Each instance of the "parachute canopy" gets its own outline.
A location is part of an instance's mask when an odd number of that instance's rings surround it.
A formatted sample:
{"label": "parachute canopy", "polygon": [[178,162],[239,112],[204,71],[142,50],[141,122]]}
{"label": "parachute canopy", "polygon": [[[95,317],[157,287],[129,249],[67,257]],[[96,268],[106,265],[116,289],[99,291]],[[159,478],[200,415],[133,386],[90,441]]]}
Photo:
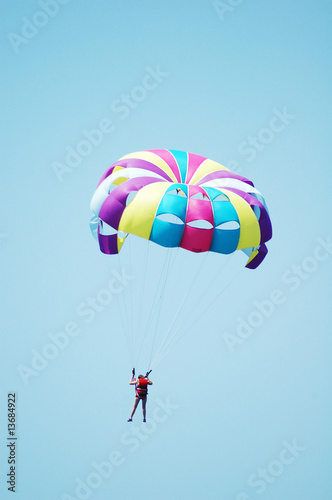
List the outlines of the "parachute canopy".
{"label": "parachute canopy", "polygon": [[108,254],[118,254],[129,233],[151,241],[164,247],[180,247],[192,252],[205,252],[209,251],[224,254],[229,254],[237,250],[242,250],[248,255],[247,268],[255,269],[262,261],[268,252],[265,243],[272,237],[272,227],[264,199],[251,181],[230,171],[221,164],[198,155],[181,151],[160,149],[137,152],[127,155],[109,167],[101,178],[91,202],[91,208],[94,214],[90,221],[91,232],[98,239],[101,252]]}

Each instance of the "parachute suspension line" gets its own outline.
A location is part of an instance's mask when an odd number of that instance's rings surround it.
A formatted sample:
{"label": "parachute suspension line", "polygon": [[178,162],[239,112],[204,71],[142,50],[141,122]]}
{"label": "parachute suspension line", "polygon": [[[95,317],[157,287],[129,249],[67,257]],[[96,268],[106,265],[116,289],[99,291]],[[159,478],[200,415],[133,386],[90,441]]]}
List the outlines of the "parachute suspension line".
{"label": "parachute suspension line", "polygon": [[[163,349],[159,351],[159,355],[156,359],[153,365],[154,366],[168,353],[171,347],[170,346],[166,352],[167,347],[173,343],[173,346],[182,336],[176,339],[178,333],[186,323],[187,318],[189,313],[188,312],[183,320],[182,319],[181,325],[179,325],[169,337],[166,344],[164,345]],[[201,297],[205,297],[206,293],[214,282],[218,280],[227,263],[231,259],[228,257],[221,267],[216,275],[212,279],[208,281],[207,285],[202,293],[191,309],[193,311],[201,310],[198,306],[201,300]],[[221,295],[228,285],[226,285],[217,296],[214,301],[209,303],[207,307],[197,315],[196,314],[195,320],[190,322],[190,326],[185,329],[185,332],[195,324],[195,323],[204,313]],[[236,275],[229,284],[238,276]]]}
{"label": "parachute suspension line", "polygon": [[[155,292],[153,301],[149,316],[148,322],[146,327],[145,334],[150,330],[152,325],[153,319],[157,317],[157,322],[158,324],[162,300],[164,295],[166,279],[168,274],[170,262],[170,258],[171,254],[170,248],[167,248],[166,254]],[[149,362],[149,366],[150,366],[152,355],[154,348],[155,340],[157,335],[157,331],[158,325],[156,324],[153,331],[151,345],[151,350]]]}
{"label": "parachute suspension line", "polygon": [[159,274],[159,279],[157,285],[153,294],[153,301],[149,313],[147,321],[146,321],[140,344],[138,352],[138,360],[143,349],[143,346],[150,328],[153,318],[156,312],[156,305],[158,301],[157,298],[159,294],[159,291],[169,256],[169,251],[167,251],[163,264],[161,271]]}
{"label": "parachute suspension line", "polygon": [[[144,257],[143,272],[142,286],[140,290],[140,296],[138,316],[136,343],[135,352],[137,352],[137,365],[139,360],[146,335],[147,331],[141,323],[142,319],[143,301],[145,294],[146,282],[147,276],[148,260],[150,245],[150,240],[146,240],[145,247]],[[140,339],[139,345],[137,348],[137,344],[139,337]],[[144,329],[143,333],[140,331]]]}
{"label": "parachute suspension line", "polygon": [[[130,363],[133,365],[134,361],[133,354],[131,351],[130,347],[130,343],[128,335],[128,329],[124,318],[125,318],[120,298],[119,293],[117,294],[116,295],[116,299],[118,307],[119,314],[121,321],[124,334],[129,354],[130,359]],[[110,259],[110,256],[105,254],[105,257],[109,275],[111,278],[112,274],[112,271]]]}
{"label": "parachute suspension line", "polygon": [[[212,302],[208,304],[206,308],[197,315],[183,331],[182,334],[175,339],[172,347],[181,339],[182,339],[187,332],[191,329],[200,318],[220,297],[224,292],[235,280],[243,270],[243,268],[238,271],[230,281],[225,285],[217,296]],[[170,349],[161,353],[156,360],[152,363],[151,368],[152,369],[167,355]],[[174,338],[177,333],[182,329],[179,326],[173,337]]]}
{"label": "parachute suspension line", "polygon": [[[223,264],[220,268],[218,272],[207,284],[201,295],[195,303],[192,310],[197,310],[197,307],[200,301],[200,297],[204,297],[208,294],[207,293],[212,286],[217,281],[221,278],[222,274],[223,271],[229,261],[230,261],[231,257],[229,256],[228,256]],[[219,297],[222,292],[217,296],[217,298]],[[242,268],[239,270],[242,271]]]}
{"label": "parachute suspension line", "polygon": [[[132,357],[133,361],[132,366],[135,366],[135,361],[134,337],[135,339],[133,324],[133,286],[130,286],[129,301],[129,309],[126,308],[126,312],[129,317],[129,328],[131,343],[131,347]],[[128,242],[129,266],[129,275],[132,276],[132,249],[131,251],[132,246],[131,237],[127,238]]]}
{"label": "parachute suspension line", "polygon": [[166,289],[172,288],[171,280],[170,282],[169,278],[169,274],[170,275],[176,261],[179,251],[179,247],[174,248],[168,248],[169,256],[170,256],[168,265],[167,270],[164,277],[164,284],[162,290],[162,295],[160,299],[157,323],[153,340],[153,344],[151,350],[149,365],[150,367],[155,343],[157,337],[158,327],[160,319],[161,310],[171,311],[171,308],[165,306],[164,297]]}
{"label": "parachute suspension line", "polygon": [[[182,326],[186,324],[187,318],[189,313],[187,312],[179,327],[174,330],[174,323],[176,318],[173,320],[164,339],[156,357],[158,360],[158,356],[162,354],[171,343],[181,329]],[[205,297],[206,293],[214,282],[218,279],[226,265],[229,259],[229,256],[220,268],[218,272],[212,279],[207,282],[207,285],[194,304],[191,309],[193,311],[199,310],[199,307],[198,307],[202,297]],[[204,257],[199,267],[194,276],[194,278],[175,316],[178,317],[184,305],[185,300],[187,299],[194,284],[197,279],[204,264],[206,259],[209,252],[207,252]]]}
{"label": "parachute suspension line", "polygon": [[[135,367],[135,362],[134,353],[132,347],[132,334],[130,326],[130,315],[128,314],[128,310],[127,295],[123,289],[119,295],[121,295],[121,298],[119,297],[118,303],[120,307],[121,313],[124,319],[125,328],[124,332],[125,334],[128,347],[128,352],[130,353],[131,365]],[[125,256],[124,252],[128,251],[128,244],[126,246],[127,248],[124,248],[121,253],[118,254],[119,258],[119,272],[122,274],[126,272],[124,262],[124,256]],[[129,266],[130,268],[130,263]]]}
{"label": "parachute suspension line", "polygon": [[152,344],[149,362],[149,366],[151,369],[151,362],[154,349],[155,342],[157,335],[161,313],[162,306],[165,293],[167,280],[169,273],[170,269],[171,257],[171,250],[172,249],[168,248],[166,257],[165,262],[167,261],[163,278],[163,282],[160,293],[158,306],[157,307],[156,317],[157,317],[154,331]]}
{"label": "parachute suspension line", "polygon": [[146,277],[147,269],[148,257],[150,245],[150,240],[146,240],[143,268],[143,275],[142,286],[140,295],[139,308],[138,315],[137,330],[140,331],[141,326],[142,314],[142,310],[143,302],[145,291]]}
{"label": "parachute suspension line", "polygon": [[194,285],[197,279],[200,274],[207,257],[208,253],[207,251],[195,273],[193,278],[187,290],[184,294],[181,302],[179,307],[174,315],[169,327],[166,332],[161,342],[158,350],[154,358],[158,358],[159,355],[172,339],[173,337],[172,332],[174,328],[174,325],[183,309],[191,292],[192,292]]}

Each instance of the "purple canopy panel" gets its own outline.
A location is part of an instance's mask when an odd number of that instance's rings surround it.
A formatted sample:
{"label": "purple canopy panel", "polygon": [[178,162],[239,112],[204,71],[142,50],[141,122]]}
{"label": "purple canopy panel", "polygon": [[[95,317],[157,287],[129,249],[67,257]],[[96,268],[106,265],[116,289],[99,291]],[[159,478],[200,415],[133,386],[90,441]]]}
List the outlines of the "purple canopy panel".
{"label": "purple canopy panel", "polygon": [[258,254],[254,257],[252,261],[251,261],[244,267],[251,269],[255,269],[259,266],[266,256],[268,252],[268,250],[265,244],[262,244],[258,250]]}
{"label": "purple canopy panel", "polygon": [[130,179],[118,185],[108,196],[102,205],[98,217],[117,230],[124,210],[126,207],[126,201],[129,194],[134,191],[137,191],[147,185],[156,182],[162,182],[161,180],[154,177],[141,177]]}
{"label": "purple canopy panel", "polygon": [[255,205],[259,207],[261,212],[261,215],[258,221],[260,229],[261,235],[261,243],[268,241],[272,236],[272,227],[271,222],[265,207],[257,198],[248,193],[239,190],[234,188],[227,188],[228,190],[233,192],[242,197],[246,202],[252,206]]}
{"label": "purple canopy panel", "polygon": [[98,238],[100,249],[104,254],[116,254],[118,253],[117,240],[117,234],[111,235],[103,235],[99,233],[99,228],[98,230]]}
{"label": "purple canopy panel", "polygon": [[231,172],[227,170],[219,170],[210,173],[198,181],[199,186],[200,185],[213,180],[220,179],[228,179],[226,178],[235,179],[244,182],[254,187],[254,186],[253,182],[246,178],[237,174]]}
{"label": "purple canopy panel", "polygon": [[168,181],[173,182],[169,175],[165,173],[162,169],[155,165],[145,160],[140,160],[133,158],[130,158],[121,160],[115,163],[110,167],[106,171],[102,176],[98,184],[98,186],[110,175],[112,174],[113,170],[116,166],[127,168],[132,168],[145,169],[155,173],[159,175]]}

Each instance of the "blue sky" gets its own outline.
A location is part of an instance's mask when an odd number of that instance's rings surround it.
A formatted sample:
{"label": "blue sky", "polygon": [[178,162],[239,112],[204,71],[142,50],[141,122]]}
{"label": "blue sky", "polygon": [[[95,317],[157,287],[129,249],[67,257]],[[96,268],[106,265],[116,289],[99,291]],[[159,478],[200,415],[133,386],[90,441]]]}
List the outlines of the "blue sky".
{"label": "blue sky", "polygon": [[[331,4],[327,1],[174,1],[17,1],[2,0],[1,5],[1,254],[1,470],[8,474],[7,393],[16,393],[16,498],[20,500],[116,499],[273,500],[329,500],[331,495],[331,312],[329,295],[331,279],[332,237],[330,228],[331,38]],[[140,303],[140,267],[123,254],[121,275],[114,261],[108,265],[89,232],[90,200],[104,170],[126,153],[155,148],[180,149],[208,157],[253,180],[268,204],[274,231],[266,260],[256,271],[240,270],[238,255],[226,263],[219,279],[213,283],[215,260],[207,260],[191,291],[186,276],[198,262],[180,254],[164,298],[168,308],[157,329],[174,317],[179,299],[174,292],[189,293],[177,342],[154,369],[148,404],[148,423],[143,427],[140,408],[132,425],[126,422],[135,396],[128,382],[132,366],[118,309],[124,306],[135,330],[140,310],[144,319],[149,317],[160,259],[157,249],[150,248],[148,291]],[[150,349],[149,345],[142,351],[140,371],[146,370]],[[0,486],[1,498],[12,498],[3,474]],[[197,294],[210,283],[204,299],[195,316]],[[120,292],[109,292],[112,275]],[[129,315],[131,296],[137,304]],[[205,313],[204,301],[214,303]]]}

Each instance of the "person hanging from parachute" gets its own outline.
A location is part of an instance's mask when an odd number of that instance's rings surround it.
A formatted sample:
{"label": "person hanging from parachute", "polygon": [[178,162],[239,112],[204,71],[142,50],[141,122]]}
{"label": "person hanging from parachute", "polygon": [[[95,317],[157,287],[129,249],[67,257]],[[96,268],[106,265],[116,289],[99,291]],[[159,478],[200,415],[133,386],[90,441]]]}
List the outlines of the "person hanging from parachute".
{"label": "person hanging from parachute", "polygon": [[[158,325],[164,292],[170,266],[171,251],[180,249],[195,254],[209,254],[228,256],[239,251],[244,252],[245,268],[253,270],[261,265],[268,252],[266,244],[272,237],[272,225],[265,200],[252,181],[241,175],[232,172],[221,164],[200,155],[178,150],[155,149],[131,153],[124,156],[107,168],[101,177],[91,201],[92,216],[90,222],[91,232],[99,244],[100,251],[120,265],[119,256],[124,246],[129,252],[123,256],[129,264],[140,255],[137,242],[138,238],[170,250],[163,266],[158,260],[160,272],[158,282],[159,311],[154,318],[151,314],[142,338],[132,327],[124,330],[131,356],[131,366],[135,366],[141,349],[152,346],[148,367],[155,367],[179,338],[178,334],[177,317],[188,296],[188,291],[176,307],[177,312],[170,324],[165,322],[166,335],[155,343],[156,335],[150,335],[150,319],[156,319]],[[145,422],[148,385],[152,385],[147,373],[144,378],[141,374],[136,381],[134,370],[129,385],[135,385],[136,395],[129,422],[131,422],[140,400],[142,400],[143,418]],[[124,299],[124,317],[131,308],[130,317],[133,322],[135,308],[142,309],[145,281],[137,280],[139,291],[135,294],[141,302],[134,307],[130,298],[130,308],[126,301],[126,293],[121,293]],[[195,324],[195,306],[192,306],[194,314],[182,335]],[[203,291],[200,283],[194,287],[196,292]],[[221,267],[214,258],[216,270]],[[145,260],[149,262],[146,251]],[[132,236],[134,239],[130,250]],[[188,259],[188,264],[194,260]]]}
{"label": "person hanging from parachute", "polygon": [[145,378],[142,374],[138,375],[138,379],[136,381],[135,374],[135,369],[133,369],[131,378],[128,385],[135,385],[135,399],[133,407],[128,422],[131,422],[140,401],[142,401],[143,422],[146,422],[146,406],[148,391],[148,386],[153,384],[149,377],[151,370],[145,374]]}

